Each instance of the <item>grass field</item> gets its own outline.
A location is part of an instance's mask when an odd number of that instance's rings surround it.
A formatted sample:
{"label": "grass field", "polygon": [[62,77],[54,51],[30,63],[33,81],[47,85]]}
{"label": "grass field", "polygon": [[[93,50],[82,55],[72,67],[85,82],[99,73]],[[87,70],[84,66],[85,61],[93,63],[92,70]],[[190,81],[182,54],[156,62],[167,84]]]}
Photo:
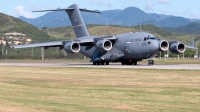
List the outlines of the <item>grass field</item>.
{"label": "grass field", "polygon": [[[32,60],[28,59],[16,60],[17,59],[9,60],[0,60],[0,63],[89,63],[90,61],[89,57],[87,60],[63,60],[65,59],[61,60],[47,60],[49,59],[43,60]],[[200,59],[184,59],[180,58],[179,60],[177,59],[168,59],[162,58],[161,60],[159,59],[155,59],[155,64],[200,64]],[[138,64],[147,64],[148,62],[148,60],[142,60],[144,61],[139,61]]]}
{"label": "grass field", "polygon": [[200,70],[163,70],[129,69],[119,69],[83,68],[78,68],[34,67],[0,67],[0,111],[5,112],[5,111],[22,112],[45,112],[49,111],[54,112],[122,112],[145,111],[177,111],[181,112],[188,111],[200,111]]}

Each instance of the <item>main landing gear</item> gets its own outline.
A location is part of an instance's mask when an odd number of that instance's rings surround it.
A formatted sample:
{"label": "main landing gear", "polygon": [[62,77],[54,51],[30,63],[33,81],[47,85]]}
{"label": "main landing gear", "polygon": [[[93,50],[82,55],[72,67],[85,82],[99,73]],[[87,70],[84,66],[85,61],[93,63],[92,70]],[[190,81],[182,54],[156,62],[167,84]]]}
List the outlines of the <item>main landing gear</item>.
{"label": "main landing gear", "polygon": [[101,61],[99,62],[93,62],[93,65],[109,65],[109,62]]}
{"label": "main landing gear", "polygon": [[154,60],[150,59],[148,61],[148,65],[154,65]]}
{"label": "main landing gear", "polygon": [[137,65],[137,61],[122,61],[121,64],[124,65]]}

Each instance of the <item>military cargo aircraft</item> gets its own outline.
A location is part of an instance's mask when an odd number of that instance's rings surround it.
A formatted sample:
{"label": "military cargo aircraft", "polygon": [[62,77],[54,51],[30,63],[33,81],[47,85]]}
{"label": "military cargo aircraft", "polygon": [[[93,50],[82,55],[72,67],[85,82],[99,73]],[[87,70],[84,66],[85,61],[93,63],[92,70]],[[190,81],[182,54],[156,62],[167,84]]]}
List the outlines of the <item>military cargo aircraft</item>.
{"label": "military cargo aircraft", "polygon": [[[186,48],[186,47],[190,48],[194,48],[194,46],[184,46],[186,45],[178,41],[167,42],[167,41],[159,39],[152,34],[147,32],[134,32],[136,33],[131,32],[122,34],[111,35],[105,36],[90,36],[80,13],[80,11],[91,12],[96,13],[100,13],[99,11],[95,11],[84,9],[79,8],[77,4],[73,4],[66,9],[47,10],[39,11],[35,11],[33,12],[55,11],[65,11],[68,15],[72,24],[72,26],[76,36],[76,39],[72,40],[68,40],[48,42],[42,43],[31,44],[11,46],[10,47],[14,49],[25,48],[39,47],[43,47],[46,49],[50,47],[58,47],[65,50],[65,52],[70,53],[76,53],[80,52],[84,55],[90,58],[93,63],[93,65],[109,65],[109,62],[121,62],[122,65],[137,65],[137,61],[141,61],[144,59],[148,59],[155,55],[156,52],[161,51],[167,51],[168,49],[173,53],[184,53]],[[149,64],[149,65],[153,65],[155,61],[151,60],[150,59]],[[7,44],[9,46],[8,41]],[[6,38],[5,39],[7,42]]]}

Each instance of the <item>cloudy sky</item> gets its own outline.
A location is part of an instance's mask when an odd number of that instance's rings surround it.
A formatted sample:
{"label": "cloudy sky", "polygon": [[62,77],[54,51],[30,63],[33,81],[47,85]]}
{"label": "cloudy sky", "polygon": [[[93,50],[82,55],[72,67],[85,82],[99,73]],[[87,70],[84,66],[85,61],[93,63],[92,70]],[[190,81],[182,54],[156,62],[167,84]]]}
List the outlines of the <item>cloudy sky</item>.
{"label": "cloudy sky", "polygon": [[148,13],[156,13],[160,14],[171,15],[180,16],[193,19],[200,19],[200,0],[0,0],[0,12],[3,13],[13,16],[17,17],[22,16],[29,18],[36,18],[45,14],[46,13],[32,13],[33,9],[34,10],[55,9],[59,7],[62,8],[66,8],[70,5],[75,3],[79,5],[80,8],[86,8],[91,10],[95,10],[97,9],[101,11],[107,10],[122,9],[133,6],[139,8],[144,11]]}

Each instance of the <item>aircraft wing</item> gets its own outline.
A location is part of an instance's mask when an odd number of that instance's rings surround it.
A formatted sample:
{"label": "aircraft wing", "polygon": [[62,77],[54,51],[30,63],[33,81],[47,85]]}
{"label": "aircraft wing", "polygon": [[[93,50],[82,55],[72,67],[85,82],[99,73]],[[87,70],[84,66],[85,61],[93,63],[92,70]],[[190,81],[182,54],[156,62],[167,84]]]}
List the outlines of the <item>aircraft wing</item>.
{"label": "aircraft wing", "polygon": [[56,47],[64,45],[62,43],[62,41],[55,41],[53,42],[49,42],[39,43],[29,44],[21,45],[11,46],[11,48],[18,49],[22,48],[26,48],[39,47]]}
{"label": "aircraft wing", "polygon": [[194,45],[194,39],[192,37],[191,40],[190,46],[186,45],[186,48],[192,49],[196,49]]}
{"label": "aircraft wing", "polygon": [[186,45],[186,48],[193,49],[197,49],[193,46],[190,46]]}
{"label": "aircraft wing", "polygon": [[10,46],[5,36],[4,38],[8,47],[15,49],[26,48],[41,47],[49,48],[50,47],[61,47],[65,44],[71,42],[76,42],[83,46],[91,45],[91,43],[95,43],[94,42],[99,40],[102,39],[112,40],[110,41],[115,40],[116,40],[116,37],[114,36],[103,36],[103,37],[87,38],[82,38],[84,39],[78,38],[74,40],[70,40],[56,41],[48,42],[38,43],[30,44],[20,45]]}
{"label": "aircraft wing", "polygon": [[[58,41],[46,42],[40,43],[28,44],[20,45],[10,46],[5,36],[4,37],[4,38],[8,47],[11,48],[15,49],[26,48],[41,47],[47,47],[45,48],[52,47],[59,47],[63,46],[63,41]],[[68,41],[64,41],[66,42],[70,42],[70,40],[66,40]]]}

